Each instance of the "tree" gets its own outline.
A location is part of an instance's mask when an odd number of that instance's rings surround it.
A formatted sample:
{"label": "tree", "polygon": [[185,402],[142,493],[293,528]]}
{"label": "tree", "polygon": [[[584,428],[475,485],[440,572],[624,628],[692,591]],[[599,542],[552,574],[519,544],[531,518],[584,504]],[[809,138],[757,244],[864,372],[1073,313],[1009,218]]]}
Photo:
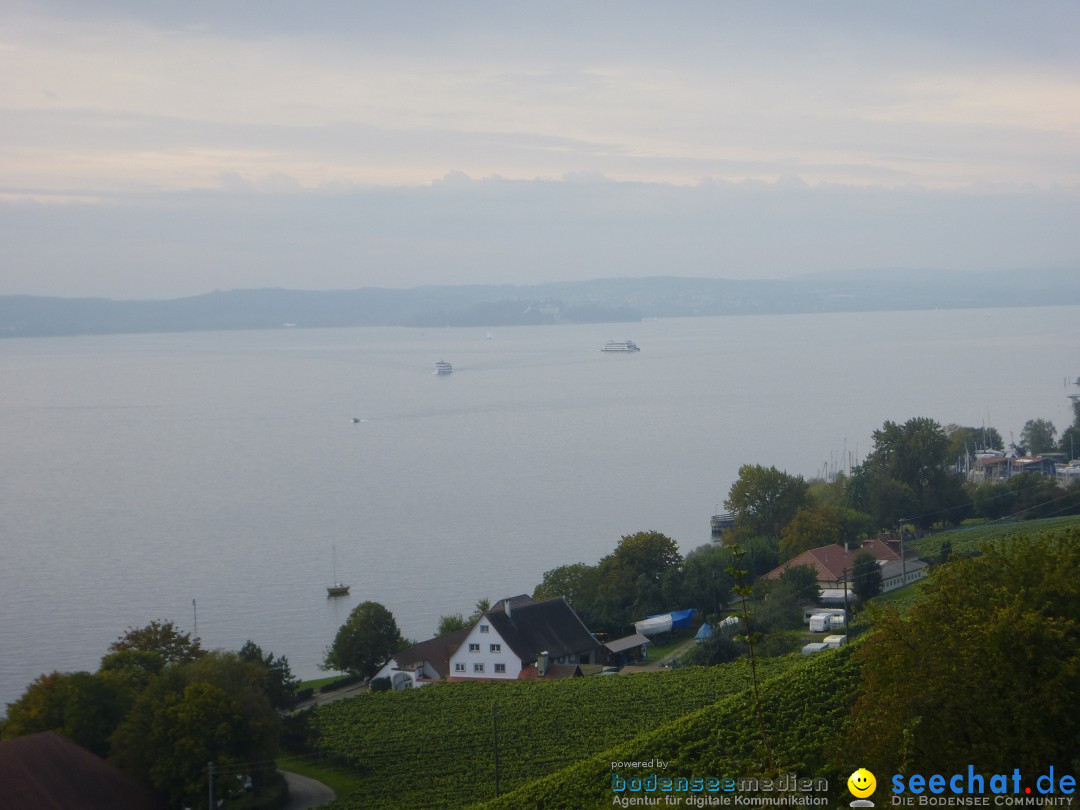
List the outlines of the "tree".
{"label": "tree", "polygon": [[1055,427],[1048,419],[1029,419],[1022,428],[1020,436],[1021,444],[1033,455],[1056,451],[1056,441],[1057,431]]}
{"label": "tree", "polygon": [[544,572],[541,583],[537,585],[531,597],[537,600],[556,597],[562,597],[580,614],[587,610],[597,595],[598,577],[598,567],[580,563],[560,566]]}
{"label": "tree", "polygon": [[295,703],[295,692],[301,681],[293,676],[287,658],[282,656],[275,659],[272,653],[264,653],[260,646],[248,640],[238,653],[240,659],[260,665],[265,670],[264,691],[274,708],[280,710],[291,709]]}
{"label": "tree", "polygon": [[801,506],[780,534],[779,557],[781,561],[789,560],[806,550],[834,543],[853,542],[871,531],[872,521],[870,517],[849,508],[823,504],[819,506]]}
{"label": "tree", "polygon": [[622,537],[614,552],[601,559],[598,565],[598,598],[593,607],[603,618],[606,627],[611,630],[626,626],[635,619],[650,614],[662,612],[666,609],[663,586],[668,574],[681,566],[682,558],[673,539],[657,531],[644,531]]}
{"label": "tree", "polygon": [[855,554],[849,574],[853,592],[864,603],[875,596],[881,594],[882,578],[880,567],[877,561],[869,551],[862,549]]}
{"label": "tree", "polygon": [[457,614],[444,615],[440,616],[439,622],[436,633],[436,637],[440,637],[466,628],[471,626],[471,622],[458,612]]}
{"label": "tree", "polygon": [[683,562],[679,593],[671,594],[671,598],[687,607],[693,607],[717,616],[726,605],[729,598],[733,581],[727,571],[735,562],[729,550],[710,542],[697,548],[687,554]]}
{"label": "tree", "polygon": [[371,601],[365,601],[353,609],[346,621],[339,629],[332,645],[326,652],[323,669],[345,671],[368,677],[374,674],[382,663],[405,645],[393,614],[381,604]]}
{"label": "tree", "polygon": [[113,761],[163,794],[173,807],[206,793],[208,761],[224,771],[235,770],[240,764],[272,761],[278,752],[279,718],[264,691],[265,669],[259,662],[243,660],[238,654],[215,651],[193,662],[170,666],[142,693],[114,735]]}
{"label": "tree", "polygon": [[201,646],[201,639],[192,639],[190,634],[180,632],[172,621],[162,622],[156,620],[142,628],[130,628],[109,646],[109,652],[117,652],[128,650],[139,650],[158,654],[166,664],[190,662],[205,654]]}
{"label": "tree", "polygon": [[997,429],[990,427],[972,427],[949,424],[944,429],[948,441],[945,452],[945,458],[951,463],[961,459],[974,457],[977,452],[987,450],[1001,450],[1005,447],[1002,437]]}
{"label": "tree", "polygon": [[0,726],[0,739],[9,739],[45,731],[56,731],[96,754],[105,758],[109,753],[109,738],[121,721],[132,700],[122,686],[98,675],[86,672],[66,673],[54,672],[37,678],[16,702],[8,704],[7,718]]}
{"label": "tree", "polygon": [[[1080,712],[1080,591],[1080,530],[1074,528],[985,546],[981,556],[957,560],[939,568],[903,616],[891,605],[874,611],[876,627],[857,651],[864,685],[852,713],[846,749],[858,752],[860,766],[887,773],[958,773],[973,763],[984,773],[1046,773],[1051,765],[1061,772],[1075,772],[1079,766]],[[1020,701],[1002,696],[1023,696]]]}
{"label": "tree", "polygon": [[928,528],[937,522],[959,522],[971,505],[955,472],[948,472],[946,454],[948,440],[942,427],[932,419],[915,417],[901,425],[888,421],[873,433],[874,449],[853,476],[851,491],[854,507],[870,514],[878,521],[879,527],[893,526],[902,520],[907,520],[922,528]]}
{"label": "tree", "polygon": [[778,538],[784,528],[800,507],[809,505],[809,487],[801,476],[792,476],[773,467],[766,468],[760,465],[744,465],[739,469],[738,478],[730,488],[728,497],[724,502],[724,507],[736,515],[737,525],[752,534]]}

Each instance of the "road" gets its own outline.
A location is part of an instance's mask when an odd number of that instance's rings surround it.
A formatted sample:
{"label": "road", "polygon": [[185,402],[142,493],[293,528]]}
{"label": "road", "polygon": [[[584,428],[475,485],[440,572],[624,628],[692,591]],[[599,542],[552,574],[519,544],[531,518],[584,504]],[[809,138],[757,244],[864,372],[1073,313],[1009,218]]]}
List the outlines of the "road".
{"label": "road", "polygon": [[308,777],[286,771],[282,771],[289,787],[289,800],[283,810],[309,810],[320,807],[336,799],[336,793],[324,784]]}

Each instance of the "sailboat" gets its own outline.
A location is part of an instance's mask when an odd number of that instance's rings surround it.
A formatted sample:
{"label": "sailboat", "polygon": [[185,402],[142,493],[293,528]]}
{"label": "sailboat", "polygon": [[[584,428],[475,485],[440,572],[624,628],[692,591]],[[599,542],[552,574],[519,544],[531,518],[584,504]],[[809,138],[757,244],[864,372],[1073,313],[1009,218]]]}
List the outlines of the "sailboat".
{"label": "sailboat", "polygon": [[336,545],[332,549],[332,584],[326,588],[328,597],[333,597],[347,595],[351,586],[338,581],[336,573]]}

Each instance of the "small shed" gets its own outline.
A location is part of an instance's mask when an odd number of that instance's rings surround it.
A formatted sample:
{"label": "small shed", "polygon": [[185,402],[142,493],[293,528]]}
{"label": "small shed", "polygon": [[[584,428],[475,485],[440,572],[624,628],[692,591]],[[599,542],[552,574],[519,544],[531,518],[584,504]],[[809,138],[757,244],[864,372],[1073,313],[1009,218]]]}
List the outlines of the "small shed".
{"label": "small shed", "polygon": [[624,637],[607,642],[605,646],[611,654],[609,660],[615,665],[620,666],[646,659],[646,646],[651,643],[649,639],[638,632]]}

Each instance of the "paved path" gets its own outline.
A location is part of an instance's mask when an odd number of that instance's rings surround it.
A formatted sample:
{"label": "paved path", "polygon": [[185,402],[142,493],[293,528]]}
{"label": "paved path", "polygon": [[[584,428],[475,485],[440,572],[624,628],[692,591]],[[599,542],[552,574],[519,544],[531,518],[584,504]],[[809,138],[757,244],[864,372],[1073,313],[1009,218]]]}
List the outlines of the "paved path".
{"label": "paved path", "polygon": [[316,692],[313,697],[298,703],[293,710],[294,713],[317,705],[321,705],[345,698],[353,697],[367,690],[368,686],[366,682],[361,682],[339,689],[324,693]]}
{"label": "paved path", "polygon": [[289,787],[289,799],[283,810],[309,810],[320,807],[336,799],[336,793],[324,784],[308,777],[286,771],[282,771]]}

